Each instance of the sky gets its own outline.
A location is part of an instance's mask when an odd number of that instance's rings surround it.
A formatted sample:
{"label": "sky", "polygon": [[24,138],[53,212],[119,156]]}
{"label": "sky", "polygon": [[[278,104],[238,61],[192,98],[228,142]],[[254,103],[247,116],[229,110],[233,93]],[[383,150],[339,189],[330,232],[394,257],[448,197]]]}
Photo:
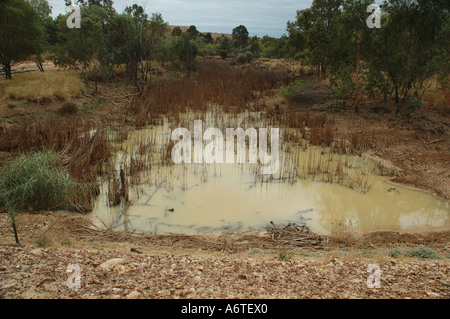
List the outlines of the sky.
{"label": "sky", "polygon": [[[232,30],[239,25],[245,25],[251,36],[256,35],[260,37],[267,35],[274,37],[279,37],[286,33],[286,22],[295,20],[297,10],[307,8],[311,6],[313,0],[200,0],[114,0],[114,7],[121,14],[125,7],[136,3],[144,8],[148,14],[158,12],[162,14],[163,19],[171,25],[187,26],[195,25],[200,32],[232,33]],[[52,16],[55,17],[60,14],[65,12],[65,5],[64,0],[47,0],[53,8]]]}

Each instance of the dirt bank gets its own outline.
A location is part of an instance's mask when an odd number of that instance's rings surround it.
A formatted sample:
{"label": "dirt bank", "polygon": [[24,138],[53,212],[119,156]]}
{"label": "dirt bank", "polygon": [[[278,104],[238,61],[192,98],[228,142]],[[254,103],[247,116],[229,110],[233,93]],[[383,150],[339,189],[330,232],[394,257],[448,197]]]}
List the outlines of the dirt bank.
{"label": "dirt bank", "polygon": [[[20,214],[19,229],[22,245],[15,245],[6,214],[0,214],[0,257],[2,261],[0,268],[0,298],[226,298],[279,298],[286,299],[309,298],[443,298],[447,299],[450,295],[448,274],[450,263],[448,259],[450,232],[437,232],[426,234],[412,234],[393,232],[375,232],[361,236],[357,241],[345,236],[324,238],[321,246],[299,247],[287,244],[282,247],[266,232],[257,233],[190,236],[173,235],[161,236],[145,236],[92,228],[91,221],[84,217],[58,215],[51,213]],[[444,258],[427,260],[402,256],[394,258],[385,253],[392,248],[416,247],[420,245],[433,249]],[[371,289],[367,287],[368,264],[379,264],[381,271],[381,289]],[[67,285],[67,267],[74,264],[80,267],[81,289],[70,289]]]}
{"label": "dirt bank", "polygon": [[427,191],[446,200],[450,199],[450,124],[450,116],[437,112],[425,103],[422,109],[412,114],[409,120],[404,116],[396,113],[396,106],[391,100],[384,104],[383,101],[363,99],[359,104],[359,112],[355,113],[350,103],[345,106],[337,102],[330,92],[330,86],[324,83],[316,83],[313,76],[303,76],[306,82],[304,92],[298,96],[296,101],[289,101],[278,94],[268,97],[265,102],[268,109],[275,109],[283,108],[302,113],[323,114],[333,119],[334,134],[349,140],[352,136],[359,135],[368,142],[367,148],[364,152],[372,158],[388,163],[392,172],[392,182],[417,189]]}

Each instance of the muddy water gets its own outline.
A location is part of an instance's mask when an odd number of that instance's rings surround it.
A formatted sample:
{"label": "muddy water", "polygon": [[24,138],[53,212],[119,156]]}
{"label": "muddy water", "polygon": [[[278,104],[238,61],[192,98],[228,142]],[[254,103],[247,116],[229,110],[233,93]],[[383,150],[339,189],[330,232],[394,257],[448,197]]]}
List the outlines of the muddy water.
{"label": "muddy water", "polygon": [[158,160],[170,138],[171,131],[166,125],[133,131],[116,155],[117,168],[137,149],[142,141],[150,138],[159,150],[152,158],[151,169],[141,172],[129,180],[129,204],[123,203],[115,208],[108,205],[108,183],[103,184],[101,194],[98,198],[92,216],[101,219],[104,223],[124,230],[145,233],[173,233],[194,234],[208,232],[263,230],[271,221],[280,224],[291,222],[308,225],[312,231],[323,234],[329,233],[337,222],[350,221],[360,231],[387,229],[399,230],[442,227],[450,228],[450,204],[427,193],[390,185],[371,162],[355,156],[329,154],[326,149],[293,147],[283,147],[280,172],[276,176],[261,178],[257,164],[196,164],[164,165]]}

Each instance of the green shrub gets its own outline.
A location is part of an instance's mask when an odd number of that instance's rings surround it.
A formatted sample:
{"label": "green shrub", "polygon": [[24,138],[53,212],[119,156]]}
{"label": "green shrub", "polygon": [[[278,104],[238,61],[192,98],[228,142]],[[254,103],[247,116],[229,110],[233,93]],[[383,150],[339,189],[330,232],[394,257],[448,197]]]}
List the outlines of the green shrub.
{"label": "green shrub", "polygon": [[241,53],[237,55],[236,61],[240,64],[245,64],[248,60],[248,58],[246,54],[242,53]]}
{"label": "green shrub", "polygon": [[415,258],[430,259],[439,259],[441,258],[439,254],[434,250],[429,248],[421,247],[416,247],[418,248],[406,249],[405,252],[404,252],[406,256]]}
{"label": "green shrub", "polygon": [[219,50],[219,55],[220,55],[222,59],[226,59],[228,56],[228,52],[225,50]]}
{"label": "green shrub", "polygon": [[300,256],[309,257],[319,257],[320,255],[316,253],[312,252],[305,252],[300,254],[302,255]]}
{"label": "green shrub", "polygon": [[372,252],[369,251],[364,249],[363,251],[362,249],[359,253],[360,256],[365,258],[369,258],[372,257]]}
{"label": "green shrub", "polygon": [[113,79],[114,75],[114,70],[110,67],[102,64],[100,65],[95,67],[89,70],[82,73],[82,76],[86,79],[90,81],[101,82],[109,82]]}
{"label": "green shrub", "polygon": [[288,98],[292,97],[293,94],[297,93],[297,92],[303,85],[305,81],[303,80],[297,80],[293,83],[292,83],[286,87],[281,90],[281,95],[284,97]]}
{"label": "green shrub", "polygon": [[69,178],[68,174],[58,167],[59,159],[56,153],[52,152],[41,152],[32,154],[20,156],[5,163],[0,174],[0,207],[12,207],[18,210],[31,210],[54,209],[64,204],[71,191],[74,189],[75,182]]}
{"label": "green shrub", "polygon": [[72,210],[74,203],[74,196],[84,196],[91,191],[89,186],[74,181],[64,169],[60,166],[58,155],[50,151],[45,151],[22,155],[6,161],[1,168],[0,173],[0,208],[6,210],[10,216],[13,229],[16,239],[18,243],[17,233],[15,227],[15,218],[17,214],[22,211],[46,210],[61,209]]}
{"label": "green shrub", "polygon": [[284,250],[285,249],[281,249],[277,251],[277,257],[276,255],[275,259],[283,262],[287,262],[292,260],[293,254],[292,252]]}
{"label": "green shrub", "polygon": [[388,253],[389,256],[393,258],[397,258],[401,253],[402,255],[402,249],[398,248],[397,248],[390,250]]}
{"label": "green shrub", "polygon": [[246,57],[247,55],[247,61],[249,62],[253,60],[254,56],[252,52],[248,51],[246,52],[245,53]]}
{"label": "green shrub", "polygon": [[404,249],[396,248],[389,251],[388,254],[391,257],[396,258],[401,255],[405,255],[405,256],[413,258],[432,259],[437,259],[441,258],[439,254],[435,251],[433,249],[422,247],[418,247],[416,248]]}
{"label": "green shrub", "polygon": [[255,254],[262,254],[266,253],[265,250],[257,248],[252,248],[249,253],[252,255]]}
{"label": "green shrub", "polygon": [[408,118],[408,120],[411,118],[411,114],[415,112],[417,110],[422,108],[422,102],[416,94],[413,95],[407,94],[404,99],[399,105],[397,109],[397,113],[400,112]]}

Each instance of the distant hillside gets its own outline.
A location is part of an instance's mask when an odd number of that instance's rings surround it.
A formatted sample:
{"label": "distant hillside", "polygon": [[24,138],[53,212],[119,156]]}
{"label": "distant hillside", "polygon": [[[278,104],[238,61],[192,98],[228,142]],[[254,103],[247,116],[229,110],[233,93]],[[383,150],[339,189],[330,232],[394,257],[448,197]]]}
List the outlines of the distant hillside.
{"label": "distant hillside", "polygon": [[[222,36],[223,35],[228,36],[226,37],[232,38],[232,34],[228,34],[220,33],[210,32],[212,37],[214,40]],[[178,26],[182,31],[183,32],[184,32],[190,27],[188,26]],[[169,26],[170,32],[172,32],[172,31],[176,26]],[[200,32],[203,33],[209,33],[207,32]]]}

